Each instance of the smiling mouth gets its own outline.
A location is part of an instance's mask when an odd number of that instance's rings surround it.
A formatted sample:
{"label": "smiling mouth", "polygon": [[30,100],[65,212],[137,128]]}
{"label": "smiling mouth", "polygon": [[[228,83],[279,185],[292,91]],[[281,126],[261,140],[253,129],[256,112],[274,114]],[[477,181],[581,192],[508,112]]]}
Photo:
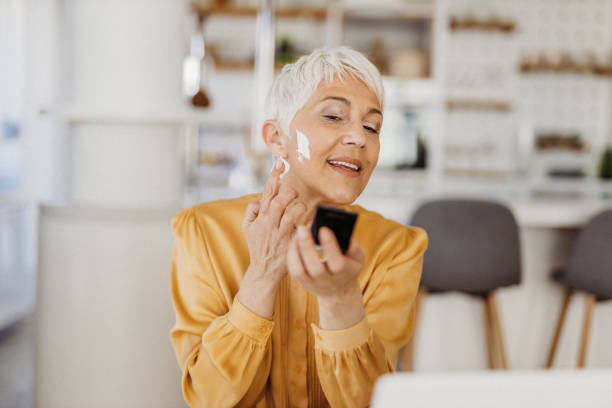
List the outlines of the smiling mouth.
{"label": "smiling mouth", "polygon": [[331,160],[326,161],[328,162],[331,166],[340,168],[359,173],[361,169],[360,167],[354,164],[343,161]]}

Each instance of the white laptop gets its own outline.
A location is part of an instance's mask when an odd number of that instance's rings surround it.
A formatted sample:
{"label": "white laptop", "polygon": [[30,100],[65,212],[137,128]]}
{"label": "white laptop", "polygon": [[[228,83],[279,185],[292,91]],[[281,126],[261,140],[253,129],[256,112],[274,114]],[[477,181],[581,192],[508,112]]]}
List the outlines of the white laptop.
{"label": "white laptop", "polygon": [[519,371],[480,371],[441,373],[398,373],[381,377],[375,386],[372,402],[372,408],[416,408],[420,407],[437,408],[455,407],[478,408],[572,408],[577,407],[612,408],[612,369],[589,369],[585,370]]}

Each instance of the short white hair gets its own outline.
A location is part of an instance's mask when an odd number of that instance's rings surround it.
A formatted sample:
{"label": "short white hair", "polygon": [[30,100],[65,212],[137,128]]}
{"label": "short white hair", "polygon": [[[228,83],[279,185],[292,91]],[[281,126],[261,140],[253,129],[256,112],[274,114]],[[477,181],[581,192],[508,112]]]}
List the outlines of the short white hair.
{"label": "short white hair", "polygon": [[337,77],[341,82],[345,76],[360,80],[375,94],[382,110],[384,98],[384,89],[381,76],[377,68],[361,53],[347,46],[319,48],[307,55],[301,57],[295,62],[284,66],[281,72],[274,81],[268,94],[266,102],[266,119],[272,119],[277,120],[288,137],[290,124],[298,110],[302,108],[318,87],[322,81],[330,85]]}

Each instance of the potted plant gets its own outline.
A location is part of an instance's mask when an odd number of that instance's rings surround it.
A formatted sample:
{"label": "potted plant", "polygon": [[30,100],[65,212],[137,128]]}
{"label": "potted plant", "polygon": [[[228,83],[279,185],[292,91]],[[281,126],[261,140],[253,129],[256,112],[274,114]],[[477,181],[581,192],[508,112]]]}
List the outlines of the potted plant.
{"label": "potted plant", "polygon": [[602,155],[599,170],[599,178],[606,180],[612,180],[612,146],[608,146],[604,151]]}

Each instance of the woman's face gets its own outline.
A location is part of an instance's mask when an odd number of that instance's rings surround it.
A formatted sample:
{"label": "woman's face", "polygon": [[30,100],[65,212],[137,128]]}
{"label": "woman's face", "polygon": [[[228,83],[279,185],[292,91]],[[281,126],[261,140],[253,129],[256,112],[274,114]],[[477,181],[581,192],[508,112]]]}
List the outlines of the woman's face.
{"label": "woman's face", "polygon": [[294,182],[299,181],[306,189],[306,193],[324,201],[340,204],[352,203],[364,189],[377,163],[380,148],[379,135],[382,124],[382,110],[374,93],[362,81],[346,77],[342,83],[337,79],[330,84],[322,83],[306,103],[295,115],[290,125],[290,135],[287,146],[287,160],[291,166],[290,173]]}

